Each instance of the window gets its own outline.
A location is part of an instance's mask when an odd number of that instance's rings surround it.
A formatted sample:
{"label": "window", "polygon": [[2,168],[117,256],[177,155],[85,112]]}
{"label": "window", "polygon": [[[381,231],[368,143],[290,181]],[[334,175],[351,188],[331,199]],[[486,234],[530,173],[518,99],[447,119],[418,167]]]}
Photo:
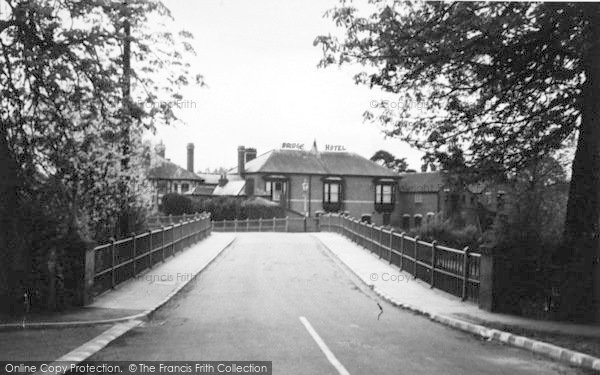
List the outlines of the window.
{"label": "window", "polygon": [[393,211],[394,205],[394,193],[395,191],[394,186],[394,182],[389,182],[380,182],[376,183],[375,188],[375,207],[378,212],[384,211],[389,212]]}
{"label": "window", "polygon": [[376,190],[376,203],[383,204],[391,204],[392,202],[392,190],[393,190],[391,185],[377,185]]}
{"label": "window", "polygon": [[342,207],[343,195],[343,184],[341,178],[335,177],[331,177],[323,179],[323,210],[330,212],[335,212],[340,211]]}
{"label": "window", "polygon": [[435,213],[431,212],[428,212],[426,216],[426,222],[429,226],[429,224],[433,224],[435,217]]}
{"label": "window", "polygon": [[181,186],[182,193],[183,192],[187,192],[189,189],[189,184],[185,183],[184,182]]}
{"label": "window", "polygon": [[408,231],[410,228],[410,215],[406,214],[404,214],[402,220],[402,229],[406,231]]}
{"label": "window", "polygon": [[423,195],[421,194],[415,194],[414,198],[414,202],[417,203],[423,203]]}
{"label": "window", "polygon": [[385,226],[389,226],[391,221],[391,213],[387,212],[383,213],[383,225]]}
{"label": "window", "polygon": [[287,194],[287,181],[283,180],[267,180],[265,184],[265,189],[267,193],[273,201],[280,202],[286,198]]}
{"label": "window", "polygon": [[339,203],[340,199],[340,185],[341,184],[337,183],[328,182],[324,184],[324,194],[323,199],[325,203]]}
{"label": "window", "polygon": [[421,227],[422,223],[422,215],[420,214],[418,214],[414,216],[414,224],[415,228],[417,228]]}
{"label": "window", "polygon": [[179,185],[176,183],[174,183],[172,187],[172,192],[176,193],[177,192],[178,192]]}

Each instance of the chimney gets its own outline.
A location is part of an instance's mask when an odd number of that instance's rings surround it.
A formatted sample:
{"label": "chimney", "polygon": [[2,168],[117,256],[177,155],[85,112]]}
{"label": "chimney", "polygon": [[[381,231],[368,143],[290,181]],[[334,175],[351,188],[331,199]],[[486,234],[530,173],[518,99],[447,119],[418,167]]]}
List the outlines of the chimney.
{"label": "chimney", "polygon": [[165,158],[165,151],[166,149],[161,139],[160,143],[155,146],[155,151],[157,155],[163,158]]}
{"label": "chimney", "polygon": [[193,173],[194,173],[194,144],[192,143],[188,143],[187,146],[187,170]]}
{"label": "chimney", "polygon": [[245,161],[246,163],[256,158],[257,156],[257,152],[256,148],[246,148],[245,151]]}
{"label": "chimney", "polygon": [[254,179],[252,178],[247,178],[245,182],[245,193],[246,197],[252,197],[254,194]]}
{"label": "chimney", "polygon": [[222,173],[218,182],[218,186],[222,187],[226,185],[228,181],[224,172],[223,175]]}
{"label": "chimney", "polygon": [[238,174],[242,177],[245,173],[245,147],[243,146],[238,146]]}

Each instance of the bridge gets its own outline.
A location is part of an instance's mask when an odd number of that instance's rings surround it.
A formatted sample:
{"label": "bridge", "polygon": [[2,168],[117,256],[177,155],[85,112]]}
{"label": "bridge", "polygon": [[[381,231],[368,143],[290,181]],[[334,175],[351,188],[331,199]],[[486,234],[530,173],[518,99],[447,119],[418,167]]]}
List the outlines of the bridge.
{"label": "bridge", "polygon": [[[70,328],[68,344],[60,332],[39,330],[36,340],[46,346],[52,342],[55,357],[59,362],[144,360],[223,361],[271,361],[274,374],[569,374],[583,371],[524,350],[486,339],[452,323],[457,317],[475,315],[479,298],[481,255],[468,249],[451,249],[338,215],[323,216],[318,223],[308,223],[298,218],[212,222],[207,214],[158,221],[151,231],[89,249],[87,258],[90,309],[101,311],[127,311],[128,317],[114,320],[114,326]],[[1,345],[11,359],[34,359],[34,349],[25,355],[19,350],[19,332],[4,336],[13,346]],[[71,348],[78,334],[86,338],[80,347]]]}

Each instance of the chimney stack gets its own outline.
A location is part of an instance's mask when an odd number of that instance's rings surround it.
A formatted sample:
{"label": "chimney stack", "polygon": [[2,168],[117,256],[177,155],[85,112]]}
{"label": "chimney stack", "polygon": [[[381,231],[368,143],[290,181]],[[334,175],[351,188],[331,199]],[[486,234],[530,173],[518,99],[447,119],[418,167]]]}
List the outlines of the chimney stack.
{"label": "chimney stack", "polygon": [[188,143],[187,146],[187,170],[193,173],[194,173],[194,144],[192,143]]}
{"label": "chimney stack", "polygon": [[245,180],[245,187],[244,191],[247,198],[254,196],[254,180],[253,178],[249,178]]}
{"label": "chimney stack", "polygon": [[245,147],[243,146],[239,146],[238,149],[238,174],[242,177],[245,173]]}
{"label": "chimney stack", "polygon": [[222,173],[218,182],[218,186],[222,187],[226,185],[228,183],[228,179],[226,178],[226,174],[224,173]]}
{"label": "chimney stack", "polygon": [[257,156],[257,152],[256,148],[246,148],[245,151],[245,161],[246,163],[256,158]]}

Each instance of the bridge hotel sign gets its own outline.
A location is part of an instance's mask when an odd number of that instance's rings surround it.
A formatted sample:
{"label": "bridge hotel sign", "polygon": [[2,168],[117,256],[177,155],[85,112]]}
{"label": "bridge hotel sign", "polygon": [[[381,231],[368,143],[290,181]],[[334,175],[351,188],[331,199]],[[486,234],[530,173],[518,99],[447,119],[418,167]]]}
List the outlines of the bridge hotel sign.
{"label": "bridge hotel sign", "polygon": [[[302,143],[288,142],[283,142],[281,146],[282,151],[283,150],[291,150],[304,151],[306,146]],[[347,151],[345,147],[346,146],[340,145],[326,144],[324,150],[327,152],[345,152]]]}

